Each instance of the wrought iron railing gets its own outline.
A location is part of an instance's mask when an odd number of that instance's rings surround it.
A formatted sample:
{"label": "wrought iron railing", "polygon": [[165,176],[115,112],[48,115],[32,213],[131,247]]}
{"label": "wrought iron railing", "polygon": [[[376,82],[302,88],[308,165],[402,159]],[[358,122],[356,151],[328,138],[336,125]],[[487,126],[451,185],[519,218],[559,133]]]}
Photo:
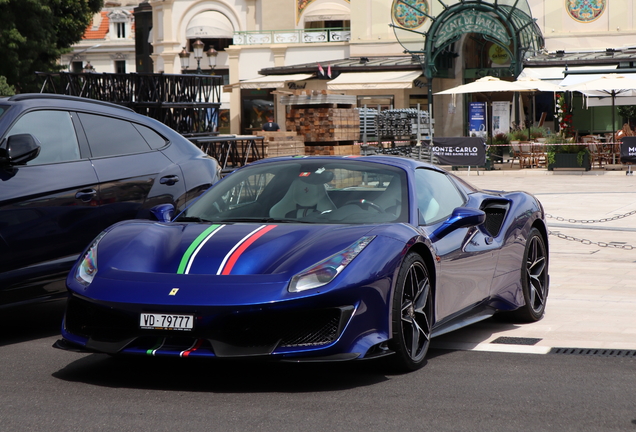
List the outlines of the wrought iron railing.
{"label": "wrought iron railing", "polygon": [[340,42],[349,41],[351,37],[351,32],[349,28],[317,28],[315,29],[302,29],[282,30],[260,31],[240,31],[234,32],[233,44],[238,45],[272,44],[285,43],[306,43],[329,42]]}
{"label": "wrought iron railing", "polygon": [[221,76],[186,74],[160,74],[151,73],[143,74],[79,73],[61,72],[55,73],[37,72],[43,80],[41,92],[70,95],[111,102],[129,107],[139,113],[156,119],[182,133],[214,132],[217,126],[223,80]]}

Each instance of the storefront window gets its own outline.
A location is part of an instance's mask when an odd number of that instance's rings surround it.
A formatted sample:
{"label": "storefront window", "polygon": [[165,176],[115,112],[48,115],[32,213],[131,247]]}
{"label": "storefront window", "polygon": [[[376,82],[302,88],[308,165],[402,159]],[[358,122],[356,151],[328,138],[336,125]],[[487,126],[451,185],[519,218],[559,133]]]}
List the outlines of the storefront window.
{"label": "storefront window", "polygon": [[357,106],[362,107],[367,106],[367,108],[382,109],[392,109],[394,106],[394,95],[388,95],[368,96],[357,96]]}
{"label": "storefront window", "polygon": [[428,108],[428,99],[426,95],[410,95],[409,98],[409,108],[417,108],[419,103],[420,109],[421,110],[427,110]]}
{"label": "storefront window", "polygon": [[242,91],[242,129],[243,133],[252,134],[253,131],[258,131],[262,130],[262,125],[266,122],[269,115],[274,116],[274,101],[269,89],[251,90],[246,89]]}

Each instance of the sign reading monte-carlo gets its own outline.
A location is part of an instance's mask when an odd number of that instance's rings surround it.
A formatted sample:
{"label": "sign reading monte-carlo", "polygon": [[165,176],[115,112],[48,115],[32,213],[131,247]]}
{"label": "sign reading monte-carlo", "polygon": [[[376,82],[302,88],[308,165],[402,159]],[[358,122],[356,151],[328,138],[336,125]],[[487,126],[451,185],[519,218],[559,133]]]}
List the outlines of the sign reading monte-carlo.
{"label": "sign reading monte-carlo", "polygon": [[[438,159],[439,164],[443,165],[464,166],[484,166],[486,159],[484,139],[477,137],[445,137],[443,138],[433,138],[431,149],[433,156]],[[430,141],[425,141],[426,145],[430,145]]]}
{"label": "sign reading monte-carlo", "polygon": [[437,33],[437,37],[434,44],[434,48],[439,48],[446,42],[465,33],[479,33],[488,35],[499,41],[505,46],[510,45],[510,39],[506,27],[495,18],[485,13],[477,11],[465,11],[462,13],[451,17],[448,21],[443,24]]}
{"label": "sign reading monte-carlo", "polygon": [[620,159],[622,163],[629,164],[636,164],[636,137],[632,136],[627,137],[623,137],[622,140],[620,154]]}

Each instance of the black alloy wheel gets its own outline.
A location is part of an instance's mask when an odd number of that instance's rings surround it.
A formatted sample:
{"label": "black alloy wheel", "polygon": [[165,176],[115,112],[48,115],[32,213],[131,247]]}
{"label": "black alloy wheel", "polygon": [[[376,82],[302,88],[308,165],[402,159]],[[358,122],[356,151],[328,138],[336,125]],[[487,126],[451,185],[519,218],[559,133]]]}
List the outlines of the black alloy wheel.
{"label": "black alloy wheel", "polygon": [[536,228],[532,228],[527,239],[521,270],[521,282],[525,301],[525,305],[514,312],[514,317],[522,321],[531,322],[538,321],[544,314],[549,289],[548,268],[548,259],[547,250],[544,239],[540,233]]}
{"label": "black alloy wheel", "polygon": [[393,328],[392,347],[396,354],[391,357],[394,367],[400,371],[413,371],[423,366],[425,357],[430,344],[433,308],[432,303],[432,293],[428,270],[421,257],[415,253],[410,253],[404,260],[398,276],[393,302],[393,317],[392,322]]}

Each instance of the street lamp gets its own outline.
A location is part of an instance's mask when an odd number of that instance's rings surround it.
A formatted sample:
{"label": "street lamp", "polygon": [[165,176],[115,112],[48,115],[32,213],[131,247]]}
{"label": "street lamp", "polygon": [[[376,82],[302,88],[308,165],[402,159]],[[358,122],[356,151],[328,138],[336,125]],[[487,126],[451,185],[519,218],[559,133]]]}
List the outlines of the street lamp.
{"label": "street lamp", "polygon": [[211,69],[211,73],[214,74],[214,70],[216,66],[218,53],[213,47],[209,47],[211,48],[206,52],[206,54],[208,58],[209,65]]}
{"label": "street lamp", "polygon": [[185,47],[184,46],[182,50],[179,54],[180,61],[182,70],[187,69],[189,66],[189,58],[190,56]]}
{"label": "street lamp", "polygon": [[194,53],[194,57],[197,61],[197,74],[201,74],[202,72],[201,68],[200,67],[200,60],[202,59],[203,55],[204,43],[199,39],[197,39],[192,45]]}

